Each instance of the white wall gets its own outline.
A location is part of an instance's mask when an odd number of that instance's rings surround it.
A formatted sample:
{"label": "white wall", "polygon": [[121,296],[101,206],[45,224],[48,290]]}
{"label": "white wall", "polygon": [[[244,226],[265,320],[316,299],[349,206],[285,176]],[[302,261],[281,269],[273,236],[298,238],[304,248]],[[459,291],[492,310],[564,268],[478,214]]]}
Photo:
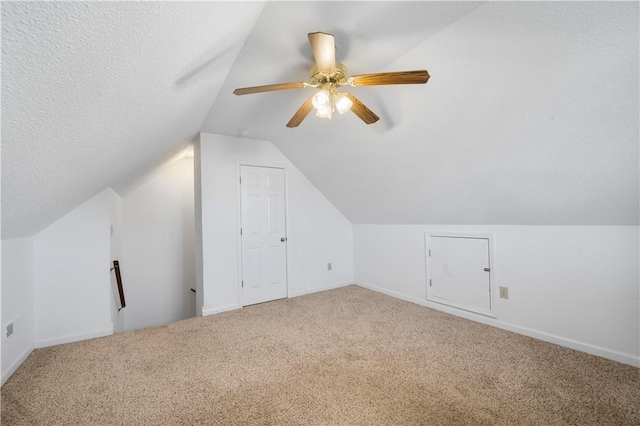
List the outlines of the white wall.
{"label": "white wall", "polygon": [[[1,299],[2,305],[2,344],[1,357],[2,385],[7,380],[34,349],[33,314],[33,238],[24,238],[20,239],[2,240],[2,277]],[[14,332],[8,339],[6,336],[6,326],[12,321],[14,325]]]}
{"label": "white wall", "polygon": [[[113,260],[122,260],[122,199],[118,194],[113,191],[109,191],[109,210],[111,227],[110,232],[110,268],[113,267]],[[120,297],[118,291],[115,271],[111,271],[110,277],[111,283],[111,317],[113,324],[113,329],[114,333],[120,332],[124,331],[124,310],[118,310]]]}
{"label": "white wall", "polygon": [[112,189],[106,189],[48,227],[34,237],[34,267],[33,271],[34,287],[34,334],[36,347],[40,347],[69,342],[107,335],[113,333],[113,325],[111,315],[112,292],[110,276],[110,265],[111,247],[110,232]]}
{"label": "white wall", "polygon": [[[354,225],[355,279],[360,285],[398,297],[468,318],[630,364],[640,366],[639,228],[635,226],[463,226],[409,225]],[[432,232],[446,231],[460,233],[492,234],[494,246],[492,270],[495,288],[506,285],[509,289],[509,299],[498,299],[497,320],[426,301],[426,278],[425,231]]]}
{"label": "white wall", "polygon": [[195,278],[196,300],[196,316],[203,316],[204,299],[203,278],[203,255],[202,222],[202,185],[200,139],[199,133],[194,140],[193,150],[194,154],[194,220],[195,236],[194,240],[195,244]]}
{"label": "white wall", "polygon": [[123,198],[122,209],[123,228],[121,270],[126,301],[124,312],[124,329],[131,330],[170,323],[195,316],[195,295],[190,288],[195,288],[194,181],[193,158],[184,157],[158,173]]}
{"label": "white wall", "polygon": [[[202,244],[199,248],[202,265],[202,277],[198,285],[203,291],[203,315],[240,307],[239,292],[240,281],[238,267],[238,241],[239,229],[237,205],[238,186],[237,161],[241,161],[254,165],[279,165],[285,167],[288,203],[287,218],[288,224],[287,261],[288,293],[289,297],[353,283],[353,242],[352,225],[271,142],[243,139],[226,136],[201,133],[196,152],[196,170],[200,171],[196,186],[197,209],[196,216],[200,222],[197,227],[202,229]],[[332,271],[327,270],[327,262],[332,262]]]}

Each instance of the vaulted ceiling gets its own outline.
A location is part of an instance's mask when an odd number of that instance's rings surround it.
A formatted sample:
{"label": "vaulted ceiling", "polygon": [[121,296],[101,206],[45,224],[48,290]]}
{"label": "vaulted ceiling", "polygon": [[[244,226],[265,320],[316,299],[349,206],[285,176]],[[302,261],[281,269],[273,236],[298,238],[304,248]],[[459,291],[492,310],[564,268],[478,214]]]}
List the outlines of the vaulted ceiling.
{"label": "vaulted ceiling", "polygon": [[[109,185],[123,195],[148,172],[185,147],[199,131],[237,136],[244,129],[250,138],[272,141],[353,223],[383,223],[573,225],[638,225],[639,212],[639,167],[638,2],[278,2],[2,2],[2,238],[31,235]],[[297,129],[285,128],[287,121],[312,92],[311,88],[234,97],[233,88],[290,81],[306,81],[313,61],[306,34],[317,30],[336,35],[337,57],[353,74],[427,68],[433,78],[425,85],[361,87],[351,91],[382,119],[369,127],[352,114],[337,116],[330,122],[310,114]]]}

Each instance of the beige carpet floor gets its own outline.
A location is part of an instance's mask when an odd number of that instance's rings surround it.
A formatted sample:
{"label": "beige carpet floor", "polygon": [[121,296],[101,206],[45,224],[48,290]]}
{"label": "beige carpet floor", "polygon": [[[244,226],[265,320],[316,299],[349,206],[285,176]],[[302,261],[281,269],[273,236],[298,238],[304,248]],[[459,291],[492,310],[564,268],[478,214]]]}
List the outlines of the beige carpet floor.
{"label": "beige carpet floor", "polygon": [[353,286],[344,288],[247,307],[240,310],[87,341],[36,350],[1,389],[2,425],[301,425],[640,425],[640,369],[480,324]]}

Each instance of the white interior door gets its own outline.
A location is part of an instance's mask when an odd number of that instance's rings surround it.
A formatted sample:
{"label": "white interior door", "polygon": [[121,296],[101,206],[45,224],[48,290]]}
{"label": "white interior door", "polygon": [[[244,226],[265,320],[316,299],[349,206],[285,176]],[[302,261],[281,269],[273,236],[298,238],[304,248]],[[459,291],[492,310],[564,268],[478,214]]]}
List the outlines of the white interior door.
{"label": "white interior door", "polygon": [[445,304],[470,311],[493,316],[492,304],[489,242],[489,238],[470,237],[436,236],[431,235],[429,239],[429,251],[430,273],[428,279],[427,296],[429,300]]}
{"label": "white interior door", "polygon": [[265,167],[247,166],[241,165],[240,170],[241,177],[240,182],[241,202],[242,302],[243,306],[274,300],[287,297],[286,263],[285,194],[284,169]]}

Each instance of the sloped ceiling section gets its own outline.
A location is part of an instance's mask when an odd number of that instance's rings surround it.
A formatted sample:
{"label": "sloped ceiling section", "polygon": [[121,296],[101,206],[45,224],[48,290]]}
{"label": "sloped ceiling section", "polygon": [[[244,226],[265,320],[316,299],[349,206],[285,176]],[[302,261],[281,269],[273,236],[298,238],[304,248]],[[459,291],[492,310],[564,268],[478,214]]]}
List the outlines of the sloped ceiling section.
{"label": "sloped ceiling section", "polygon": [[[353,223],[507,224],[546,225],[637,225],[639,220],[639,171],[638,2],[290,2],[2,2],[2,239],[32,235],[109,185],[122,195],[139,179],[182,149],[200,131],[237,136],[245,128],[253,138],[272,141]],[[233,88],[306,79],[313,60],[305,34],[316,30],[336,34],[337,59],[347,65],[351,74],[427,68],[433,77],[426,85],[363,87],[351,91],[382,118],[368,127],[350,112],[329,122],[310,115],[298,128],[289,130],[284,125],[309,95],[311,88],[236,97]]]}
{"label": "sloped ceiling section", "polygon": [[[637,2],[495,2],[482,3],[438,2],[331,3],[331,9],[315,3],[287,4],[269,3],[251,32],[203,126],[204,131],[238,136],[241,129],[248,130],[253,138],[271,140],[353,223],[408,224],[637,225],[639,220],[639,109],[638,62],[639,18]],[[321,30],[336,34],[337,59],[347,65],[351,74],[427,68],[433,77],[426,85],[364,87],[350,90],[382,118],[379,122],[368,127],[352,114],[336,117],[330,122],[310,114],[296,130],[284,126],[313,88],[235,97],[230,93],[237,87],[291,81],[305,81],[313,61],[305,33]]]}
{"label": "sloped ceiling section", "polygon": [[2,2],[2,239],[32,235],[106,187],[125,193],[130,183],[173,155],[196,135],[245,39],[264,6],[262,2]]}

